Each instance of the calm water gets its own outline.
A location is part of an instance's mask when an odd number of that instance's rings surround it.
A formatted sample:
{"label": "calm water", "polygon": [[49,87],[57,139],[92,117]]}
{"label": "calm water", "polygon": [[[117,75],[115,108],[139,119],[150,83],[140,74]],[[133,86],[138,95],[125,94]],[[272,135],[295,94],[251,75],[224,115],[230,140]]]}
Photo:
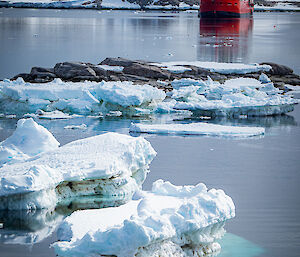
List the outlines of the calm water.
{"label": "calm water", "polygon": [[29,72],[31,67],[36,66],[53,67],[57,62],[68,61],[83,61],[97,63],[109,56],[114,57],[120,56],[135,59],[143,59],[153,61],[182,60],[195,60],[229,62],[254,62],[271,61],[288,65],[300,73],[299,51],[300,33],[300,15],[296,13],[255,13],[254,20],[244,19],[233,19],[218,23],[207,20],[199,20],[196,13],[170,13],[152,12],[142,13],[122,11],[66,10],[5,9],[4,9],[0,10],[0,54],[1,58],[0,79],[10,77],[22,72]]}
{"label": "calm water", "polygon": [[[51,66],[60,61],[73,60],[87,61],[96,63],[108,56],[120,56],[136,59],[145,59],[157,61],[168,60],[197,60],[250,62],[271,61],[288,65],[300,73],[299,53],[300,27],[300,14],[272,13],[263,13],[255,14],[254,21],[244,20],[227,20],[222,23],[199,20],[195,13],[165,13],[105,12],[75,10],[69,11],[44,10],[0,9],[0,65],[0,78],[9,77],[19,72],[28,72],[31,66]],[[213,137],[192,137],[146,136],[158,153],[151,165],[151,171],[144,185],[144,189],[150,189],[153,181],[159,178],[178,184],[193,184],[204,181],[209,187],[222,188],[236,202],[237,216],[226,225],[228,233],[222,242],[223,249],[219,257],[243,257],[252,256],[279,257],[300,256],[300,199],[299,194],[300,168],[300,105],[293,112],[286,116],[229,121],[225,120],[211,121],[224,124],[259,126],[267,128],[265,137],[242,140],[232,140]],[[47,246],[56,239],[54,231],[62,217],[62,213],[46,213],[14,213],[6,217],[7,229],[0,229],[0,256],[22,256],[53,257],[55,253]],[[102,120],[79,118],[78,119],[54,121],[37,120],[38,122],[48,128],[62,144],[78,139],[110,131],[127,133],[131,120],[114,118]],[[15,130],[16,119],[0,119],[0,141],[6,138]],[[88,130],[63,130],[64,125],[76,124],[88,124]],[[166,117],[156,117],[155,123],[163,121]]]}

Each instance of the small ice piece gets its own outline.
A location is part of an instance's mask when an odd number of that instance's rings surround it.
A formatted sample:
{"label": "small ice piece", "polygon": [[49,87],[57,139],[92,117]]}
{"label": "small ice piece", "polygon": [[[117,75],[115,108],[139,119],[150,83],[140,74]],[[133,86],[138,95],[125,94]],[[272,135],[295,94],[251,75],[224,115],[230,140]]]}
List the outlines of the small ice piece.
{"label": "small ice piece", "polygon": [[87,125],[86,124],[82,124],[80,125],[69,125],[64,127],[64,129],[81,129],[82,130],[87,129]]}
{"label": "small ice piece", "polygon": [[200,122],[199,123],[181,124],[140,124],[142,123],[131,124],[130,132],[145,133],[154,134],[165,134],[188,135],[204,135],[211,136],[232,137],[249,137],[253,136],[262,135],[265,133],[265,128],[253,127],[226,126],[213,124],[210,123]]}
{"label": "small ice piece", "polygon": [[267,83],[271,82],[270,78],[265,74],[263,72],[259,77],[259,81],[263,83]]}
{"label": "small ice piece", "polygon": [[175,186],[168,182],[160,180],[153,183],[152,192],[140,192],[140,199],[134,200],[120,207],[94,210],[77,211],[66,218],[57,231],[59,241],[53,244],[57,255],[66,257],[71,256],[88,256],[94,254],[105,256],[111,255],[120,257],[131,256],[157,256],[163,252],[163,256],[182,256],[193,256],[191,252],[196,252],[196,256],[201,256],[205,253],[210,253],[220,250],[220,245],[215,241],[223,236],[225,232],[224,227],[225,222],[235,216],[235,207],[231,198],[225,194],[223,190],[209,189],[202,183],[195,186]]}
{"label": "small ice piece", "polygon": [[0,143],[0,167],[6,163],[11,163],[20,162],[25,160],[29,158],[45,152],[57,149],[59,145],[59,143],[54,137],[47,129],[42,126],[38,124],[31,118],[27,119],[20,119],[17,124],[17,128],[11,136],[4,141]]}
{"label": "small ice piece", "polygon": [[179,89],[180,87],[191,86],[207,86],[205,82],[202,80],[196,80],[188,78],[185,78],[181,79],[176,80],[178,79],[176,79],[171,82],[171,84],[174,90],[175,89]]}
{"label": "small ice piece", "polygon": [[173,65],[175,66],[162,67],[163,70],[167,70],[171,72],[176,74],[183,73],[186,71],[191,71],[192,69],[187,67],[178,65]]}
{"label": "small ice piece", "polygon": [[97,67],[101,68],[108,71],[121,72],[123,71],[124,67],[120,66],[116,66],[104,65],[97,65]]}
{"label": "small ice piece", "polygon": [[70,119],[76,117],[78,117],[78,115],[70,115],[57,110],[50,112],[45,112],[41,110],[38,110],[37,113],[36,117],[40,118],[41,119],[50,119],[48,120],[57,119]]}
{"label": "small ice piece", "polygon": [[0,168],[0,209],[37,209],[55,206],[58,203],[63,204],[70,201],[74,197],[99,194],[103,197],[108,197],[124,199],[125,198],[131,198],[132,194],[140,187],[149,171],[148,166],[156,154],[150,143],[141,137],[137,138],[116,133],[107,133],[101,135],[83,139],[72,142],[34,158],[21,163],[16,163]]}

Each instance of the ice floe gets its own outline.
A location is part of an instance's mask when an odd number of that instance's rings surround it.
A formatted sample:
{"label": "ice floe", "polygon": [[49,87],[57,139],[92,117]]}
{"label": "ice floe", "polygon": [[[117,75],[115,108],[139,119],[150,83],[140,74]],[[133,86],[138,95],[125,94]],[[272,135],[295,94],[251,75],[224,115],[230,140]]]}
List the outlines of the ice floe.
{"label": "ice floe", "polygon": [[[207,80],[197,80],[188,78],[176,79],[170,82],[174,90],[166,93],[162,90],[148,85],[136,85],[129,81],[107,82],[103,81],[99,83],[88,81],[75,83],[71,82],[62,82],[59,78],[44,84],[25,83],[21,77],[15,81],[5,80],[0,83],[0,109],[5,114],[15,114],[22,117],[26,112],[26,117],[35,117],[49,119],[72,118],[76,115],[95,116],[123,116],[146,115],[157,113],[166,113],[190,111],[199,116],[208,116],[212,117],[219,116],[237,117],[241,115],[254,116],[263,116],[283,114],[292,111],[298,100],[293,99],[290,95],[284,95],[282,90],[277,89],[267,76],[262,73],[258,80],[253,78],[239,78],[229,79],[222,83],[213,81],[209,76]],[[245,72],[244,64],[240,64],[240,72]],[[229,71],[231,66],[230,65],[225,70]]]}
{"label": "ice floe", "polygon": [[[64,113],[74,114],[97,115],[100,113],[106,113],[110,111],[121,111],[129,114],[135,112],[135,107],[144,107],[153,106],[165,99],[165,94],[163,91],[148,85],[135,85],[131,82],[92,82],[88,81],[76,83],[70,82],[63,82],[58,78],[49,83],[39,84],[25,83],[21,77],[14,81],[6,80],[0,82],[0,109],[5,113],[9,113],[13,112],[20,115],[27,113],[34,113],[39,110],[46,112],[60,111]],[[46,118],[45,112],[39,116]]]}
{"label": "ice floe", "polygon": [[[0,168],[0,209],[35,209],[39,208],[52,207],[59,203],[62,204],[69,204],[73,197],[93,195],[97,194],[104,198],[127,199],[131,199],[132,194],[141,186],[148,172],[148,166],[156,154],[150,143],[141,137],[137,138],[125,135],[114,133],[107,133],[105,134],[75,141],[53,150],[46,153],[20,163],[14,163]],[[33,121],[29,120],[32,125],[28,130],[27,134],[31,135],[36,130]],[[27,142],[25,141],[22,149],[23,141],[19,142],[18,147],[27,153]],[[31,154],[37,153],[42,150],[50,148],[50,144],[43,148],[44,143]],[[44,132],[34,136],[42,138]],[[52,145],[57,146],[54,141],[50,136]],[[19,124],[27,123],[21,120]],[[30,155],[32,150],[29,148],[28,152]],[[5,145],[11,145],[6,142]],[[40,143],[36,140],[36,144]]]}
{"label": "ice floe", "polygon": [[220,245],[215,241],[223,236],[225,221],[235,216],[235,208],[231,198],[221,190],[212,189],[208,190],[206,186],[201,183],[195,186],[176,186],[158,179],[153,185],[151,192],[140,192],[140,198],[119,207],[96,210],[77,211],[65,219],[58,229],[58,241],[53,246],[58,256],[72,256],[111,255],[120,257],[131,256],[202,256],[220,249]]}
{"label": "ice floe", "polygon": [[254,127],[227,126],[201,122],[198,123],[182,124],[145,124],[137,123],[131,125],[130,130],[132,132],[144,133],[155,134],[164,134],[187,135],[203,135],[212,136],[233,137],[241,137],[239,138],[255,136],[264,134],[265,130],[264,128]]}
{"label": "ice floe", "polygon": [[17,124],[17,128],[11,136],[4,141],[0,143],[0,167],[4,164],[8,163],[10,164],[12,163],[25,161],[25,160],[47,151],[55,150],[59,147],[59,143],[54,137],[47,129],[42,126],[37,124],[33,119],[29,118],[30,119],[20,119]]}
{"label": "ice floe", "polygon": [[[207,81],[201,81],[198,83],[194,80],[183,79],[181,86],[180,80],[175,80],[175,88],[171,94],[171,98],[175,100],[173,108],[179,110],[187,110],[192,111],[195,115],[202,116],[217,117],[215,116],[238,117],[242,115],[251,116],[263,116],[283,114],[292,111],[294,108],[294,104],[298,103],[298,99],[294,99],[290,96],[281,94],[282,93],[279,89],[275,88],[272,82],[267,83],[263,83],[258,80],[250,78],[239,78],[227,80],[224,83],[214,82],[209,77]],[[264,82],[267,80],[266,76],[260,78]]]}

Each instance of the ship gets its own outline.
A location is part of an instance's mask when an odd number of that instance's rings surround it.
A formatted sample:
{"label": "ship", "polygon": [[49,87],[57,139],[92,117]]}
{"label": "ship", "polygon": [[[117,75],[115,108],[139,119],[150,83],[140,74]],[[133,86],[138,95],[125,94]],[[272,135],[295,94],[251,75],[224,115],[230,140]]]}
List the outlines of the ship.
{"label": "ship", "polygon": [[254,9],[254,5],[253,0],[200,0],[199,18],[200,17],[211,17],[215,18],[222,17],[243,17],[252,16]]}

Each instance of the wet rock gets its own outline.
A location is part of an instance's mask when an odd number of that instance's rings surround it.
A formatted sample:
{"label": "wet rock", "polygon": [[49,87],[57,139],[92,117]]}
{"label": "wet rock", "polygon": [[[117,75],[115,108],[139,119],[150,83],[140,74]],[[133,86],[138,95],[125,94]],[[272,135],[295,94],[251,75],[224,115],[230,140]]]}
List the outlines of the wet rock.
{"label": "wet rock", "polygon": [[100,77],[105,78],[108,76],[108,71],[96,65],[90,64],[89,63],[89,67],[94,70],[96,75]]}
{"label": "wet rock", "polygon": [[54,73],[54,69],[48,68],[37,67],[33,67],[31,70],[30,74],[33,80],[37,82],[35,83],[43,83],[40,81],[47,82],[52,81],[53,79],[57,77]]}
{"label": "wet rock", "polygon": [[107,58],[100,63],[100,65],[105,65],[116,66],[120,66],[127,67],[133,65],[135,63],[139,63],[136,61],[134,61],[127,59],[119,57],[115,58]]}
{"label": "wet rock", "polygon": [[284,65],[280,65],[275,63],[269,62],[265,62],[260,64],[264,64],[269,65],[273,68],[270,71],[266,72],[267,74],[276,75],[285,76],[283,75],[293,74],[293,70],[290,68]]}
{"label": "wet rock", "polygon": [[62,63],[57,63],[54,68],[54,73],[59,77],[65,80],[73,80],[74,78],[85,77],[90,79],[88,80],[97,81],[99,78],[97,76],[95,71],[85,63],[69,62],[64,62]]}
{"label": "wet rock", "polygon": [[171,75],[169,71],[162,70],[162,69],[156,66],[145,64],[144,64],[135,63],[131,65],[124,68],[123,73],[128,74],[135,75],[147,78],[156,79],[169,79]]}
{"label": "wet rock", "polygon": [[83,76],[79,75],[81,76],[76,76],[71,78],[70,81],[74,82],[87,81],[101,81],[102,79],[100,77],[96,76]]}
{"label": "wet rock", "polygon": [[30,82],[34,81],[34,80],[31,75],[32,74],[25,73],[22,73],[18,74],[15,76],[11,78],[11,80],[15,80],[20,77],[23,78],[24,81],[26,82]]}

